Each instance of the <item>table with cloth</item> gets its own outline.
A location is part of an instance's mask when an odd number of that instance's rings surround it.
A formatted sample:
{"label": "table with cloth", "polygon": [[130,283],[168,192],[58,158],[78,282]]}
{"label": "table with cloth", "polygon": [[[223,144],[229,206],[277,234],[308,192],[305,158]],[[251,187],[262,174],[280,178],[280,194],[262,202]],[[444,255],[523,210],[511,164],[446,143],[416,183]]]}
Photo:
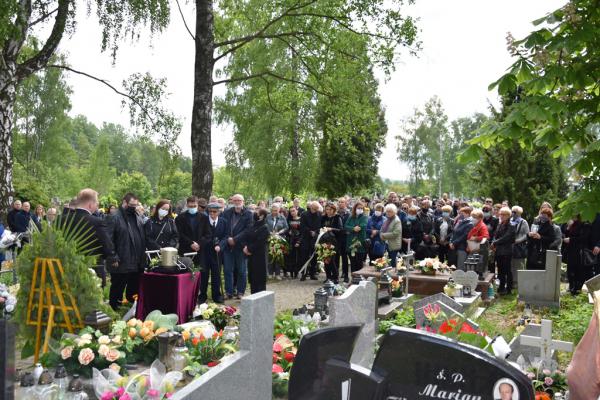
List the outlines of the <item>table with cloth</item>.
{"label": "table with cloth", "polygon": [[166,274],[154,272],[146,272],[141,276],[139,288],[139,296],[137,301],[136,318],[144,320],[147,315],[154,310],[159,310],[164,314],[173,313],[179,315],[178,324],[186,323],[190,319],[195,308],[200,287],[200,272],[193,273],[173,274]]}

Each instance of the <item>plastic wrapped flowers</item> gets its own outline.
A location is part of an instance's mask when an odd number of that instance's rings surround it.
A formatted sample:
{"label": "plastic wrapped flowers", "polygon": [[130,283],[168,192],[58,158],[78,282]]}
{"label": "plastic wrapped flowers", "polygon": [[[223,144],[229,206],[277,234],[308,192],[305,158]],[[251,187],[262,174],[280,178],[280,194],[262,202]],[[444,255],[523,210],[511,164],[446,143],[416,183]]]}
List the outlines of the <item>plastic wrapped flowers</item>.
{"label": "plastic wrapped flowers", "polygon": [[15,296],[9,292],[9,288],[4,284],[0,284],[0,317],[6,317],[14,312],[16,306],[17,300]]}

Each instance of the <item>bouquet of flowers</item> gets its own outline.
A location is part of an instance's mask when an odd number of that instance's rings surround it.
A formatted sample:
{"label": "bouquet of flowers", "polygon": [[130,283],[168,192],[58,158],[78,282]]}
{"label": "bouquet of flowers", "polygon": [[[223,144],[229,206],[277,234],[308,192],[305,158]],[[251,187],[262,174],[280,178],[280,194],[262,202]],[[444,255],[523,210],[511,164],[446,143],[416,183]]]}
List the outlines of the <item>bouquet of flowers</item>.
{"label": "bouquet of flowers", "polygon": [[455,269],[455,266],[449,266],[446,264],[441,262],[436,258],[426,258],[420,261],[417,265],[417,269],[421,270],[423,274],[433,275],[438,272],[444,272],[449,271]]}
{"label": "bouquet of flowers", "polygon": [[93,383],[94,391],[98,399],[103,400],[140,400],[144,399],[161,400],[170,398],[177,384],[183,377],[182,373],[178,371],[174,371],[167,373],[165,367],[159,360],[155,360],[152,364],[150,369],[143,372],[130,378],[123,377],[116,371],[109,369],[100,370],[93,368]]}
{"label": "bouquet of flowers", "polygon": [[330,243],[320,243],[316,245],[316,251],[317,261],[322,262],[325,264],[329,264],[333,258],[336,254],[335,246]]}
{"label": "bouquet of flowers", "polygon": [[238,310],[235,307],[222,305],[214,303],[207,304],[206,302],[197,307],[193,314],[194,317],[199,317],[202,319],[212,322],[217,330],[223,330],[228,324],[237,324],[240,317]]}
{"label": "bouquet of flowers", "polygon": [[552,371],[548,369],[535,368],[533,367],[528,370],[527,376],[532,380],[537,399],[537,395],[546,395],[546,399],[552,399],[556,393],[564,393],[568,387],[565,373],[559,370]]}
{"label": "bouquet of flowers", "polygon": [[283,334],[279,334],[276,338],[273,344],[273,363],[272,367],[273,381],[272,385],[274,397],[284,397],[288,392],[287,390],[289,382],[289,373],[291,370],[296,355],[297,349],[292,341]]}
{"label": "bouquet of flowers", "polygon": [[352,257],[356,256],[356,254],[359,250],[363,248],[363,246],[359,239],[356,237],[354,237],[349,248],[350,250],[350,254]]}
{"label": "bouquet of flowers", "polygon": [[0,284],[0,318],[8,318],[14,311],[16,306],[17,300],[15,295],[11,294],[8,287],[4,284]]}
{"label": "bouquet of flowers", "polygon": [[203,333],[188,335],[184,335],[189,352],[188,359],[188,365],[184,370],[193,376],[197,376],[201,375],[209,369],[219,364],[222,358],[237,351],[237,347],[227,341],[223,336],[223,332],[222,330],[215,332],[210,336],[206,337]]}
{"label": "bouquet of flowers", "polygon": [[402,284],[405,278],[399,277],[391,280],[391,288],[392,296],[395,297],[401,297],[403,292],[402,288]]}
{"label": "bouquet of flowers", "polygon": [[268,252],[271,263],[275,263],[283,266],[285,255],[289,254],[289,245],[287,241],[282,237],[273,233],[269,238],[268,243]]}
{"label": "bouquet of flowers", "polygon": [[[440,308],[438,304],[428,304],[424,310],[426,321],[426,325],[422,327],[417,325],[417,329],[444,336],[462,343],[468,344],[488,351],[494,352],[490,345],[490,341],[484,332],[474,329],[467,323],[465,319],[453,318],[448,318]],[[440,326],[437,328],[434,326]]]}
{"label": "bouquet of flowers", "polygon": [[376,270],[380,271],[382,269],[390,265],[391,260],[388,257],[384,256],[373,261],[370,263],[375,266]]}

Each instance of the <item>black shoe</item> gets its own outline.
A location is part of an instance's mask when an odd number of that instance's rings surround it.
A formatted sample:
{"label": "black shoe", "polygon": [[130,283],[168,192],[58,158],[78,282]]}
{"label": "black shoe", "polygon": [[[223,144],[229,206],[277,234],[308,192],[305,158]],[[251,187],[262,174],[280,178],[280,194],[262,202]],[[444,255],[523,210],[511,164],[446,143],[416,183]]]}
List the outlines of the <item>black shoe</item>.
{"label": "black shoe", "polygon": [[335,279],[334,278],[333,282],[336,286],[337,285],[339,284],[339,280]]}
{"label": "black shoe", "polygon": [[348,283],[349,282],[349,278],[348,277],[344,277],[343,280],[344,283]]}
{"label": "black shoe", "polygon": [[203,304],[207,302],[207,297],[203,297],[199,296],[197,300],[198,302],[198,304]]}
{"label": "black shoe", "polygon": [[310,278],[310,280],[318,280],[318,277],[314,276],[316,275],[311,275]]}
{"label": "black shoe", "polygon": [[300,279],[300,281],[305,281],[306,280],[306,276],[307,275],[303,274]]}
{"label": "black shoe", "polygon": [[220,297],[216,299],[213,299],[214,302],[219,304],[223,304],[224,302],[224,301],[223,297]]}
{"label": "black shoe", "polygon": [[233,297],[234,296],[230,294],[226,294],[226,298],[227,300],[231,300]]}

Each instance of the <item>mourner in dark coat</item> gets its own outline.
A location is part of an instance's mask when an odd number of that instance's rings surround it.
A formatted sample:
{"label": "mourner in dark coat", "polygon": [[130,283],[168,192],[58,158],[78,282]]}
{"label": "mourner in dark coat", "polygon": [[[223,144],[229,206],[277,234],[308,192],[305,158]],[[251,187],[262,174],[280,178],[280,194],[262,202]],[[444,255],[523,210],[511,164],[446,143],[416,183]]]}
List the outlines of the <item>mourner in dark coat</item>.
{"label": "mourner in dark coat", "polygon": [[556,240],[556,236],[552,221],[553,213],[550,208],[543,208],[531,227],[528,240],[528,246],[527,269],[534,270],[541,270],[545,269],[546,252],[548,249],[555,250],[559,250],[555,248],[550,247]]}
{"label": "mourner in dark coat", "polygon": [[202,270],[200,294],[198,299],[200,303],[206,302],[208,295],[207,293],[209,278],[211,282],[211,291],[213,301],[217,303],[223,303],[223,293],[221,293],[221,267],[223,263],[223,249],[225,249],[228,230],[227,220],[220,215],[220,205],[217,203],[212,203],[208,205],[210,241],[205,250],[205,264]]}
{"label": "mourner in dark coat", "polygon": [[[309,209],[302,214],[300,227],[301,231],[301,242],[302,264],[303,265],[308,261],[315,250],[315,246],[321,227],[321,215],[319,211],[319,204],[316,202],[312,202],[307,205]],[[308,273],[311,280],[317,280],[317,260],[315,255],[310,262],[310,263],[300,279],[305,280]]]}
{"label": "mourner in dark coat", "polygon": [[332,203],[328,203],[325,207],[325,214],[322,218],[322,227],[328,231],[322,236],[320,243],[329,243],[333,245],[336,252],[336,256],[332,257],[326,265],[325,263],[325,270],[327,279],[332,281],[337,284],[339,282],[338,269],[338,255],[340,251],[340,243],[345,243],[342,236],[344,231],[341,216],[337,214],[337,207]]}
{"label": "mourner in dark coat", "polygon": [[210,242],[211,235],[209,228],[208,217],[202,212],[198,212],[198,199],[194,196],[187,198],[187,210],[178,215],[175,220],[177,230],[179,239],[179,255],[182,256],[187,253],[199,253],[193,259],[195,265],[199,266],[204,263],[202,253]]}
{"label": "mourner in dark coat", "polygon": [[158,250],[165,247],[172,247],[176,248],[178,244],[178,232],[174,221],[171,217],[171,208],[169,200],[160,200],[156,206],[153,215],[145,222],[146,246],[148,250]]}
{"label": "mourner in dark coat", "polygon": [[226,297],[230,299],[234,296],[239,299],[243,296],[246,289],[247,277],[247,258],[242,251],[245,245],[244,241],[247,235],[247,231],[252,227],[253,221],[253,215],[251,211],[244,206],[244,196],[237,194],[231,197],[234,206],[222,213],[223,218],[227,221],[227,243],[223,252],[223,259],[225,286]]}
{"label": "mourner in dark coat", "polygon": [[587,223],[582,222],[580,217],[578,216],[567,225],[565,232],[564,245],[565,256],[567,267],[567,275],[569,283],[569,290],[574,295],[580,292],[583,285],[587,279],[591,278],[593,272],[592,268],[584,268],[582,255],[583,249],[587,247],[590,239],[591,229],[591,225]]}
{"label": "mourner in dark coat", "polygon": [[251,292],[253,294],[266,290],[266,285],[267,267],[266,263],[267,257],[267,244],[269,235],[269,231],[266,222],[267,211],[264,209],[258,209],[254,215],[254,224],[247,232],[245,240],[246,245],[243,250],[244,254],[248,257],[248,270]]}
{"label": "mourner in dark coat", "polygon": [[512,267],[511,269],[512,257],[512,250],[515,239],[515,226],[510,224],[511,210],[505,207],[499,211],[500,221],[495,230],[493,238],[492,245],[495,251],[495,257],[498,269],[498,274],[500,282],[499,289],[499,294],[510,294],[513,284]]}
{"label": "mourner in dark coat", "polygon": [[438,252],[439,260],[442,262],[448,261],[449,265],[456,265],[456,260],[455,253],[450,254],[449,245],[454,226],[454,221],[451,217],[452,207],[446,204],[442,209],[442,216],[435,220],[434,229],[434,235],[438,246]]}
{"label": "mourner in dark coat", "polygon": [[135,195],[129,193],[124,197],[122,205],[117,213],[108,219],[108,232],[116,252],[116,262],[108,266],[111,277],[111,285],[109,297],[109,303],[113,309],[117,309],[121,303],[124,290],[128,302],[134,302],[134,296],[138,294],[139,276],[146,264],[145,248],[146,249],[145,233],[142,218],[135,212],[139,202]]}

